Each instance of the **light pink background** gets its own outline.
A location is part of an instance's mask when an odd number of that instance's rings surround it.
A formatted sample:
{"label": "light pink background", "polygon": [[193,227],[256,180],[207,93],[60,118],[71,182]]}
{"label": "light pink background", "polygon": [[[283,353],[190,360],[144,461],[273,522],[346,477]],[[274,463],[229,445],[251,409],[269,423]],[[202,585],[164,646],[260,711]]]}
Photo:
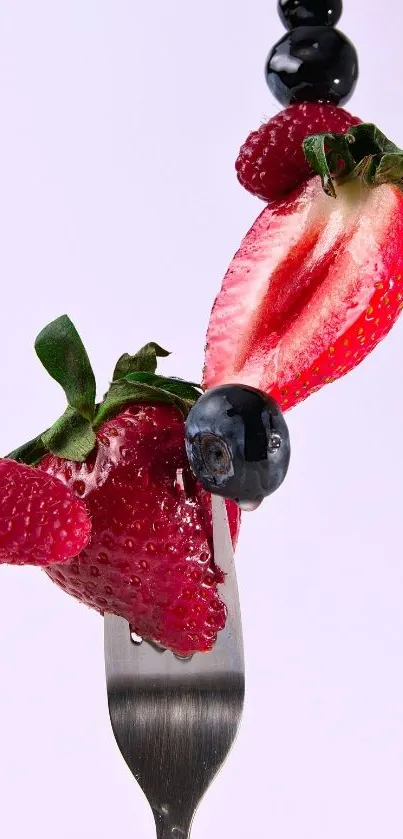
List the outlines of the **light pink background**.
{"label": "light pink background", "polygon": [[[35,335],[46,322],[67,310],[88,345],[102,394],[117,356],[153,339],[174,351],[162,368],[177,375],[199,377],[209,308],[227,264],[262,204],[238,187],[233,167],[237,149],[249,131],[278,110],[262,79],[265,54],[283,33],[273,0],[202,2],[137,2],[133,0],[0,0],[0,236],[2,400],[1,451],[6,452],[46,427],[62,410],[63,395],[42,370],[31,349]],[[403,561],[401,546],[403,478],[403,327],[403,322],[358,371],[309,400],[288,416],[293,445],[292,466],[284,488],[255,514],[245,515],[237,559],[244,617],[248,687],[243,727],[235,751],[201,807],[194,825],[194,839],[253,836],[280,839],[402,839],[403,830]],[[68,598],[36,570],[1,567],[0,628],[0,833],[8,839],[108,839],[112,836],[154,837],[151,812],[118,753],[109,726],[105,699],[101,618]],[[370,13],[367,0],[347,0],[341,27],[358,46],[362,74],[350,108],[403,144],[402,98],[398,80],[403,71],[400,1],[392,0]]]}

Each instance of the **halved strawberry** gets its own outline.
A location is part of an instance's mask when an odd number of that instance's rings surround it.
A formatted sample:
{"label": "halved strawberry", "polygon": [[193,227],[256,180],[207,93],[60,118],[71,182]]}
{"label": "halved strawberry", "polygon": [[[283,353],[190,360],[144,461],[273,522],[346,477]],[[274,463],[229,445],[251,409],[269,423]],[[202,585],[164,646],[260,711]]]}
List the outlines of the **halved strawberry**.
{"label": "halved strawberry", "polygon": [[[236,381],[270,392],[283,408],[289,408],[326,383],[335,380],[356,366],[388,332],[403,307],[403,195],[400,189],[403,154],[373,126],[363,124],[351,129],[347,135],[319,135],[304,142],[307,157],[321,177],[315,177],[289,196],[272,204],[263,211],[243,241],[229,268],[214,304],[208,329],[203,387],[210,388],[226,382]],[[332,173],[341,171],[343,180],[332,177]]]}

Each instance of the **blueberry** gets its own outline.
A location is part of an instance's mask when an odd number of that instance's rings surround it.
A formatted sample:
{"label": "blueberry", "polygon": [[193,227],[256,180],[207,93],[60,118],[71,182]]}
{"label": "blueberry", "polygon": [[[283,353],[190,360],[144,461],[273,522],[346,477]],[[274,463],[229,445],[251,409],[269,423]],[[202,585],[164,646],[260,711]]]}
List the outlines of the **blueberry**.
{"label": "blueberry", "polygon": [[290,443],[288,429],[281,411],[275,400],[255,389],[243,385],[229,384],[205,392],[195,404],[187,417],[185,442],[187,454],[192,470],[205,489],[211,492],[236,501],[242,509],[256,509],[264,498],[278,489],[286,475],[290,458]]}
{"label": "blueberry", "polygon": [[342,0],[278,0],[278,11],[284,25],[290,29],[303,25],[330,25],[334,26],[340,18],[342,13]]}
{"label": "blueberry", "polygon": [[329,26],[301,26],[290,31],[275,44],[268,57],[265,70],[267,84],[273,94],[284,107],[297,102],[330,102],[337,105],[345,104],[353,93],[358,76],[358,57],[354,46],[342,32]]}

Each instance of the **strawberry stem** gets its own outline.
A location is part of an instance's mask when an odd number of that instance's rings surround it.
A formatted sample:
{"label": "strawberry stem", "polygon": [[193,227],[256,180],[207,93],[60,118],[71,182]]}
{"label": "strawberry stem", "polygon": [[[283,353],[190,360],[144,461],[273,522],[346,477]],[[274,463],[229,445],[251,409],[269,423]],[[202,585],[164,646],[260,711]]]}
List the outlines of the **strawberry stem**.
{"label": "strawberry stem", "polygon": [[323,188],[327,195],[336,198],[335,183],[340,184],[359,179],[367,187],[375,187],[385,183],[394,185],[403,191],[403,151],[392,142],[373,124],[363,123],[352,127],[344,134],[323,133],[307,137],[303,144],[304,153],[311,167],[321,178]]}

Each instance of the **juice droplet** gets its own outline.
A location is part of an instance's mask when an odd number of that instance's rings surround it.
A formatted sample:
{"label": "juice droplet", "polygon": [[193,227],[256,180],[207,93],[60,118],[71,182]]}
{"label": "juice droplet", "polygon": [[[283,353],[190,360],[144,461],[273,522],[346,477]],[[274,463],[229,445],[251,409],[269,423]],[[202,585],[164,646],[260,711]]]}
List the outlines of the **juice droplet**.
{"label": "juice droplet", "polygon": [[258,500],[250,501],[238,501],[238,505],[241,510],[245,512],[251,512],[257,509],[260,505],[262,501],[262,499],[256,499]]}

